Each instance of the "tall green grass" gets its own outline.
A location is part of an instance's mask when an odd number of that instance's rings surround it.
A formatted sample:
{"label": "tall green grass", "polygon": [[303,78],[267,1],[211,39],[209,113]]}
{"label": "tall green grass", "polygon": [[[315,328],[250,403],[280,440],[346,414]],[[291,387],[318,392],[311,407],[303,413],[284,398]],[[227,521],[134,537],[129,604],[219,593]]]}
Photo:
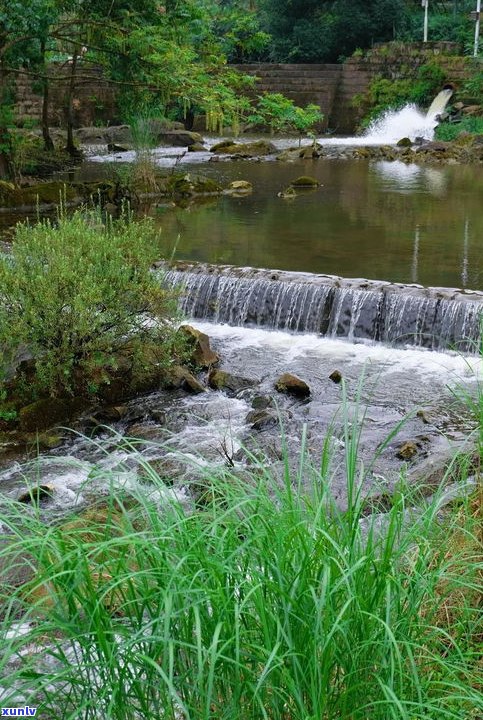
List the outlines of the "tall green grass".
{"label": "tall green grass", "polygon": [[[235,469],[207,470],[203,503],[195,512],[173,499],[160,506],[156,490],[166,490],[162,478],[145,465],[146,492],[126,498],[114,490],[115,476],[105,475],[111,491],[99,506],[60,524],[46,527],[36,512],[26,517],[25,508],[12,502],[1,518],[11,534],[11,542],[0,550],[1,625],[0,670],[4,692],[0,705],[39,704],[39,717],[91,719],[282,720],[457,720],[481,717],[483,706],[479,686],[477,637],[481,637],[478,586],[482,565],[478,549],[478,519],[470,509],[441,513],[441,492],[412,514],[401,490],[385,519],[366,517],[359,489],[358,433],[347,425],[346,440],[347,510],[341,510],[332,498],[330,485],[331,445],[326,441],[320,466],[312,466],[303,452],[296,472],[286,455],[284,482],[276,482],[262,462],[254,465],[250,479],[238,477]],[[12,577],[16,572],[31,576],[15,586]],[[18,623],[30,623],[24,635],[15,630]]]}

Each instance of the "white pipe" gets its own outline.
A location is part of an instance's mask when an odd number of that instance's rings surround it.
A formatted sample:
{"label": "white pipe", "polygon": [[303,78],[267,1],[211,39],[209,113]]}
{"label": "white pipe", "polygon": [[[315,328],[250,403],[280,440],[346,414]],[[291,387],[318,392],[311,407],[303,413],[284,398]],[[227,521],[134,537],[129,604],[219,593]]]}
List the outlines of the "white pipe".
{"label": "white pipe", "polygon": [[424,22],[423,41],[426,43],[428,40],[428,16],[429,0],[422,0],[422,3],[424,7]]}
{"label": "white pipe", "polygon": [[480,21],[481,4],[481,0],[477,0],[476,17],[475,33],[474,48],[474,57],[477,57],[479,48]]}

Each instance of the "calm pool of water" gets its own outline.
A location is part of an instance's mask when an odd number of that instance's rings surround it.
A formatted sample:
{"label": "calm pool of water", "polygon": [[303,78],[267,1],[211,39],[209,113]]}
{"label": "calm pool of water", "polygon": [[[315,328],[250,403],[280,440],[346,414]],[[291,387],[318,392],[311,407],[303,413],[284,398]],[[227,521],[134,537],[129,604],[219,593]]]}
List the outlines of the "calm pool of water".
{"label": "calm pool of water", "polygon": [[[176,258],[223,263],[419,283],[424,285],[465,287],[477,289],[483,287],[483,174],[480,167],[461,166],[431,167],[384,162],[370,163],[363,161],[311,161],[294,164],[268,163],[208,163],[194,171],[218,178],[226,183],[234,179],[247,179],[253,183],[254,194],[243,198],[221,197],[188,209],[157,213],[167,248],[176,247]],[[305,191],[293,200],[278,198],[278,193],[300,174],[314,175],[323,186],[314,191]]]}
{"label": "calm pool of water", "polygon": [[[387,161],[319,160],[286,164],[277,162],[199,162],[191,166],[185,162],[175,171],[196,173],[216,178],[224,184],[236,179],[248,179],[254,186],[254,194],[242,198],[222,197],[207,198],[184,209],[168,207],[163,203],[142,209],[154,216],[162,229],[162,252],[179,259],[360,277],[447,287],[483,288],[483,171],[479,166],[419,166]],[[321,184],[321,188],[302,192],[293,200],[279,198],[277,194],[302,174],[315,176]],[[110,174],[109,163],[86,162],[74,179],[95,179]],[[0,220],[4,227],[17,219],[3,215]]]}

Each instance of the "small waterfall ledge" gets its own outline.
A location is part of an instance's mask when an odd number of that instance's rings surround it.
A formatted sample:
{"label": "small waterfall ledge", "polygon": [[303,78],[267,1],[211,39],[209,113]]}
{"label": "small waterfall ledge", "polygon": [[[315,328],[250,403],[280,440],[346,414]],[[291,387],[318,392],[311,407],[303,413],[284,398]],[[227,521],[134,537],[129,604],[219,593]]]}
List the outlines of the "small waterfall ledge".
{"label": "small waterfall ledge", "polygon": [[254,326],[356,340],[370,340],[398,346],[409,344],[434,350],[454,349],[464,352],[477,352],[483,303],[483,292],[409,285],[362,279],[348,279],[335,276],[231,266],[224,266],[193,263],[178,263],[165,271],[164,280],[169,286],[182,286],[181,309],[187,316],[235,326]]}

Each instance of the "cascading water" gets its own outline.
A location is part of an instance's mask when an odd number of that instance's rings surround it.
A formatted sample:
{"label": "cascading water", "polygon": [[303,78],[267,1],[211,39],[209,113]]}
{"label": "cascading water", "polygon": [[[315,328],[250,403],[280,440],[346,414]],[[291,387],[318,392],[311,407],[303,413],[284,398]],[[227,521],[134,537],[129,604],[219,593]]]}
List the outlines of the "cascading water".
{"label": "cascading water", "polygon": [[184,286],[181,303],[183,312],[189,316],[237,326],[254,326],[317,334],[333,338],[366,339],[394,345],[410,345],[437,350],[456,348],[467,353],[477,349],[483,305],[483,294],[471,292],[362,280],[351,280],[330,276],[218,266],[188,265],[182,270],[169,270],[164,280],[171,285]]}

